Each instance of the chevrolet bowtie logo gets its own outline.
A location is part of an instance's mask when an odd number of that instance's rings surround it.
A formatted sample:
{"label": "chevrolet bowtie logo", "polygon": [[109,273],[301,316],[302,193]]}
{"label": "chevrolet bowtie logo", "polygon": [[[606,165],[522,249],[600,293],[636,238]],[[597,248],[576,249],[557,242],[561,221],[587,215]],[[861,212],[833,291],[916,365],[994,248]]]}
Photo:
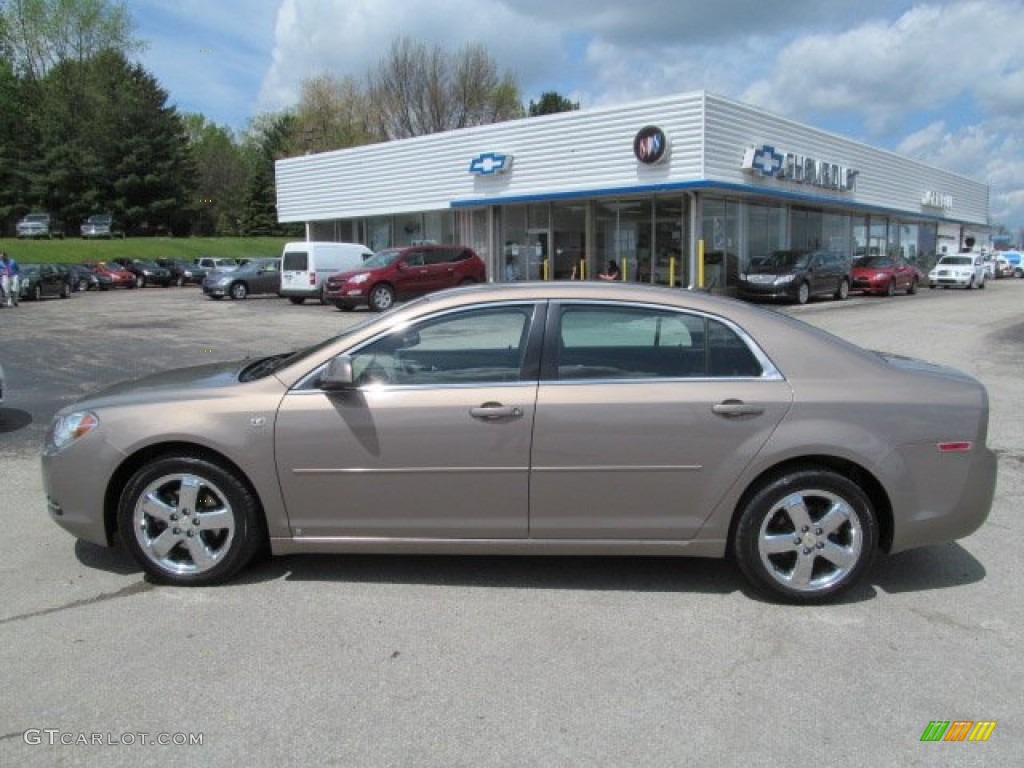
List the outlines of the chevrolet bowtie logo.
{"label": "chevrolet bowtie logo", "polygon": [[479,155],[472,159],[469,168],[470,173],[478,175],[490,175],[503,173],[509,170],[512,166],[513,156],[509,154],[505,154],[490,152]]}

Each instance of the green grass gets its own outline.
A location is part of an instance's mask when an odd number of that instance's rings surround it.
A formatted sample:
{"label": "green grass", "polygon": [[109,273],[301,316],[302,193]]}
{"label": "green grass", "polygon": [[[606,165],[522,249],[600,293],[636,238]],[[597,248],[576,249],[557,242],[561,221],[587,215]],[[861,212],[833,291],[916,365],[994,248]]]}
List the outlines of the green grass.
{"label": "green grass", "polygon": [[277,256],[281,254],[283,244],[296,238],[251,237],[247,238],[190,238],[146,237],[106,240],[87,240],[69,237],[63,240],[20,240],[13,238],[0,238],[0,248],[20,263],[75,263],[113,260],[119,258],[135,258],[147,260],[158,258],[180,258],[189,261],[201,256],[237,258],[246,257]]}

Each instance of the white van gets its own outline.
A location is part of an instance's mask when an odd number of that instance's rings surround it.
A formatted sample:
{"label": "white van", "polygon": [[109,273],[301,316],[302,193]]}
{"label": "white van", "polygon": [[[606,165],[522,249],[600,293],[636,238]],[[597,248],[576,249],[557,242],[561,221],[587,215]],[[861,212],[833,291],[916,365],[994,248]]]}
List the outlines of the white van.
{"label": "white van", "polygon": [[300,304],[307,298],[314,298],[326,304],[323,292],[329,275],[358,268],[374,253],[369,248],[361,244],[317,241],[286,242],[282,255],[280,296],[288,298],[294,304]]}

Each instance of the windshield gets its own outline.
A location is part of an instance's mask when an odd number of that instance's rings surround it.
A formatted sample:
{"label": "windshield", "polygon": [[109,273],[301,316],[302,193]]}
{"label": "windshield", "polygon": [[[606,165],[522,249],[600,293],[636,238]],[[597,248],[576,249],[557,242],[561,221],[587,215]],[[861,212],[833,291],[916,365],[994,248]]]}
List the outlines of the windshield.
{"label": "windshield", "polygon": [[784,252],[776,252],[767,263],[772,267],[793,268],[802,268],[806,266],[809,258],[809,254],[788,251]]}
{"label": "windshield", "polygon": [[957,256],[948,256],[941,259],[939,263],[945,265],[964,265],[968,266],[973,265],[973,259],[969,257]]}
{"label": "windshield", "polygon": [[893,265],[892,259],[888,257],[878,256],[870,256],[856,259],[854,262],[854,267],[868,267],[875,268],[892,267]]}
{"label": "windshield", "polygon": [[239,375],[239,381],[246,382],[261,379],[278,371],[308,356],[316,353],[320,350],[378,320],[380,316],[371,316],[364,320],[334,336],[327,338],[316,344],[293,351],[255,360],[244,368]]}
{"label": "windshield", "polygon": [[401,255],[401,249],[386,249],[375,254],[363,262],[362,268],[369,269],[379,268],[389,266]]}
{"label": "windshield", "polygon": [[29,222],[44,222],[48,221],[49,217],[47,214],[29,214],[25,216],[24,221]]}
{"label": "windshield", "polygon": [[111,216],[107,215],[95,214],[90,216],[87,220],[88,223],[93,224],[108,224],[111,220]]}

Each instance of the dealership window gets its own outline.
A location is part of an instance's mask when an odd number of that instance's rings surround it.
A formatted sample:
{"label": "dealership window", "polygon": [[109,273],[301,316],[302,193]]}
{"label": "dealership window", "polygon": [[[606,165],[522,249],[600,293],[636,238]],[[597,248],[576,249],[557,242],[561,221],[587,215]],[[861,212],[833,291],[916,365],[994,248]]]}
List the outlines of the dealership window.
{"label": "dealership window", "polygon": [[686,211],[685,198],[660,198],[655,201],[654,226],[653,261],[651,267],[650,281],[656,284],[681,286],[686,284],[687,273],[684,255]]}
{"label": "dealership window", "polygon": [[747,247],[742,267],[748,266],[751,261],[765,258],[776,252],[786,248],[786,230],[787,210],[785,206],[750,203],[746,205],[747,227]]}
{"label": "dealership window", "polygon": [[367,220],[367,239],[365,243],[371,250],[376,252],[392,246],[392,229],[391,225],[392,221],[391,217],[375,217]]}
{"label": "dealership window", "polygon": [[615,261],[619,268],[621,279],[625,281],[635,281],[644,266],[649,276],[650,253],[651,201],[636,199],[607,201],[598,204],[595,215],[595,269],[603,272],[610,261]]}
{"label": "dealership window", "polygon": [[823,245],[825,249],[846,259],[852,258],[852,245],[851,216],[844,214],[825,213],[822,217],[822,235]]}
{"label": "dealership window", "polygon": [[740,205],[738,201],[709,197],[704,199],[702,207],[702,234],[705,252],[704,287],[720,288],[736,281],[738,273],[739,241],[738,230]]}
{"label": "dealership window", "polygon": [[554,279],[581,279],[587,271],[584,261],[585,256],[587,204],[578,202],[571,204],[557,204],[552,207],[553,275]]}
{"label": "dealership window", "polygon": [[423,222],[420,214],[407,214],[394,217],[394,246],[401,246],[422,242],[425,238],[423,232]]}

